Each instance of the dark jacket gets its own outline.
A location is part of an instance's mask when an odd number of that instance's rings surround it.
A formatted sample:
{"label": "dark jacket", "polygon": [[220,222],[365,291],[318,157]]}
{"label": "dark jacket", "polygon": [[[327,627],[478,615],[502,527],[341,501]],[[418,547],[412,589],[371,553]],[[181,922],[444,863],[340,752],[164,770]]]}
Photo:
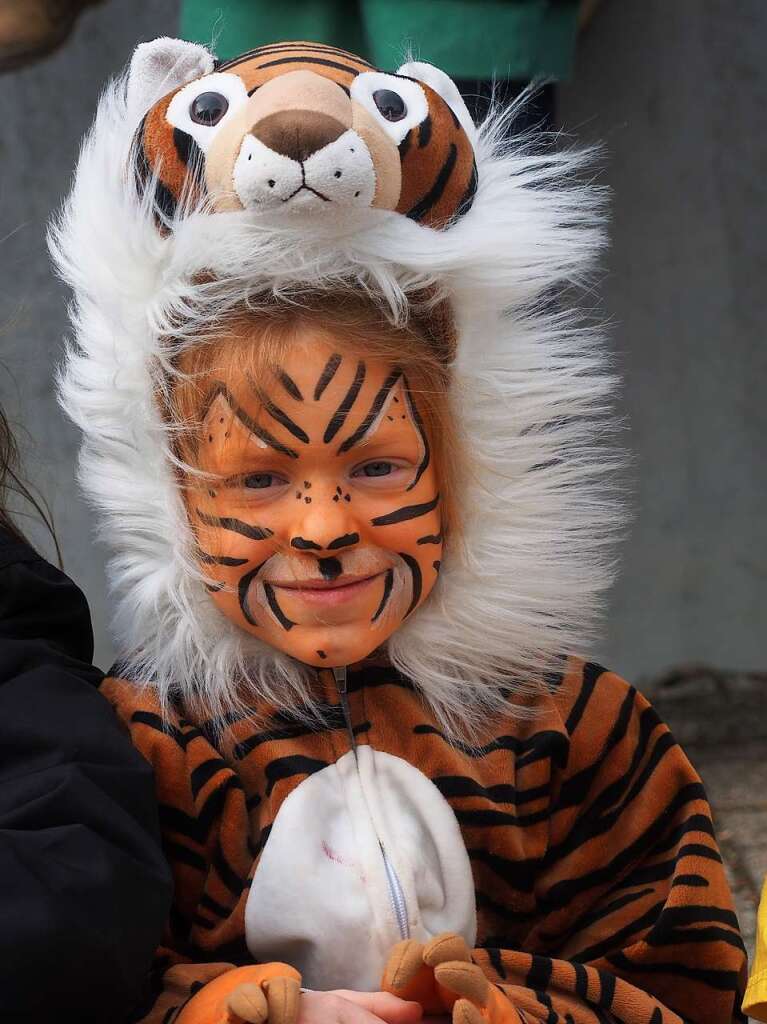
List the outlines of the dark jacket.
{"label": "dark jacket", "polygon": [[151,959],[168,911],[171,895],[170,875],[160,850],[152,774],[146,762],[133,749],[110,706],[97,689],[103,674],[91,665],[93,646],[89,612],[83,594],[68,578],[21,543],[0,530],[0,1019],[6,1024],[50,1020],[118,1024],[142,998]]}

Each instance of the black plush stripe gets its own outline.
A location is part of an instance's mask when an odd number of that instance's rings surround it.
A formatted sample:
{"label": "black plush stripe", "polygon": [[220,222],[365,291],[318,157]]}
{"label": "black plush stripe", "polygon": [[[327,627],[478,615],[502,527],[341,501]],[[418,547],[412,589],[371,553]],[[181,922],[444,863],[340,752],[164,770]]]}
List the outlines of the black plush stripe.
{"label": "black plush stripe", "polygon": [[448,154],[430,191],[407,212],[406,216],[414,220],[419,221],[437,204],[443,195],[457,162],[457,147],[451,143]]}
{"label": "black plush stripe", "polygon": [[351,57],[366,68],[375,69],[373,65],[362,59],[342,49],[328,45],[320,44],[315,44],[298,46],[289,44],[272,44],[255,48],[237,57],[221,63],[217,70],[225,70],[236,66],[257,56],[269,56],[273,54],[284,52],[301,52],[331,54],[343,57]]}
{"label": "black plush stripe", "polygon": [[264,63],[257,65],[257,70],[280,66],[293,63],[307,64],[327,67],[346,72],[355,77],[360,74],[360,69],[338,62],[316,57],[298,57],[286,57]]}
{"label": "black plush stripe", "polygon": [[228,767],[225,761],[220,758],[211,758],[198,765],[191,773],[190,779],[193,798],[196,799],[200,791],[210,779],[214,777],[220,770]]}
{"label": "black plush stripe", "polygon": [[295,777],[297,775],[311,775],[327,767],[327,762],[317,759],[298,754],[272,760],[266,767],[265,771],[267,780],[266,797],[270,796],[274,787],[278,782]]}
{"label": "black plush stripe", "polygon": [[550,794],[550,787],[548,783],[526,789],[520,790],[510,784],[498,784],[487,787],[482,786],[479,782],[469,776],[439,776],[432,779],[434,784],[446,799],[465,797],[479,797],[498,804],[511,804],[518,806],[545,798]]}

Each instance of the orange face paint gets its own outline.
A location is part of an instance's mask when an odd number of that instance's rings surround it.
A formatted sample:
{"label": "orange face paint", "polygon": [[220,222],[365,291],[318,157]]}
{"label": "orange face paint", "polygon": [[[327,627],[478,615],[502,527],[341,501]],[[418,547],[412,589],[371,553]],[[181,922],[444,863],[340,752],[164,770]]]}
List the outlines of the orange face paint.
{"label": "orange face paint", "polygon": [[213,602],[238,626],[306,664],[330,667],[354,663],[378,648],[426,598],[436,582],[442,549],[438,480],[418,406],[404,372],[382,360],[334,352],[332,342],[304,333],[298,333],[281,367],[266,380],[210,378],[205,381],[206,403],[199,436],[197,465],[206,475],[204,483],[191,477],[187,481],[187,508]]}

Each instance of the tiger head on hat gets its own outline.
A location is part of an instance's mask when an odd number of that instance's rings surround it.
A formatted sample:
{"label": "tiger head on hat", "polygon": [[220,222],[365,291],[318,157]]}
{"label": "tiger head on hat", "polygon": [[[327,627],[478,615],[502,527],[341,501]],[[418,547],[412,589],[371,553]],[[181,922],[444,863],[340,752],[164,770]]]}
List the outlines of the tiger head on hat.
{"label": "tiger head on hat", "polygon": [[430,228],[447,228],[470,209],[478,183],[474,151],[475,127],[456,86],[446,74],[432,65],[412,60],[391,74],[377,69],[360,58],[332,46],[307,42],[286,42],[262,46],[226,62],[217,61],[205,47],[177,40],[159,39],[136,48],[128,78],[128,99],[142,116],[133,147],[137,185],[142,194],[152,187],[158,219],[167,227],[178,214],[182,202],[204,202],[211,212],[245,210],[257,213],[343,216],[349,210],[372,208],[394,211]]}

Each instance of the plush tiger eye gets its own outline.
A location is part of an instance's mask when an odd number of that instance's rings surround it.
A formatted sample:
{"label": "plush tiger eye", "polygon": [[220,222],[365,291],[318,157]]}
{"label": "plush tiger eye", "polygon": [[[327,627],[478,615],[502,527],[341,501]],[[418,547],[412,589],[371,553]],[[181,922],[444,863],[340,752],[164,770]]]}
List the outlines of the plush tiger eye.
{"label": "plush tiger eye", "polygon": [[228,100],[222,94],[210,91],[201,94],[195,98],[190,107],[190,118],[196,123],[207,126],[216,125],[223,117],[229,108]]}
{"label": "plush tiger eye", "polygon": [[379,111],[385,119],[391,122],[396,122],[401,120],[407,115],[407,107],[404,101],[400,95],[392,90],[385,89],[381,89],[373,92],[373,99]]}

